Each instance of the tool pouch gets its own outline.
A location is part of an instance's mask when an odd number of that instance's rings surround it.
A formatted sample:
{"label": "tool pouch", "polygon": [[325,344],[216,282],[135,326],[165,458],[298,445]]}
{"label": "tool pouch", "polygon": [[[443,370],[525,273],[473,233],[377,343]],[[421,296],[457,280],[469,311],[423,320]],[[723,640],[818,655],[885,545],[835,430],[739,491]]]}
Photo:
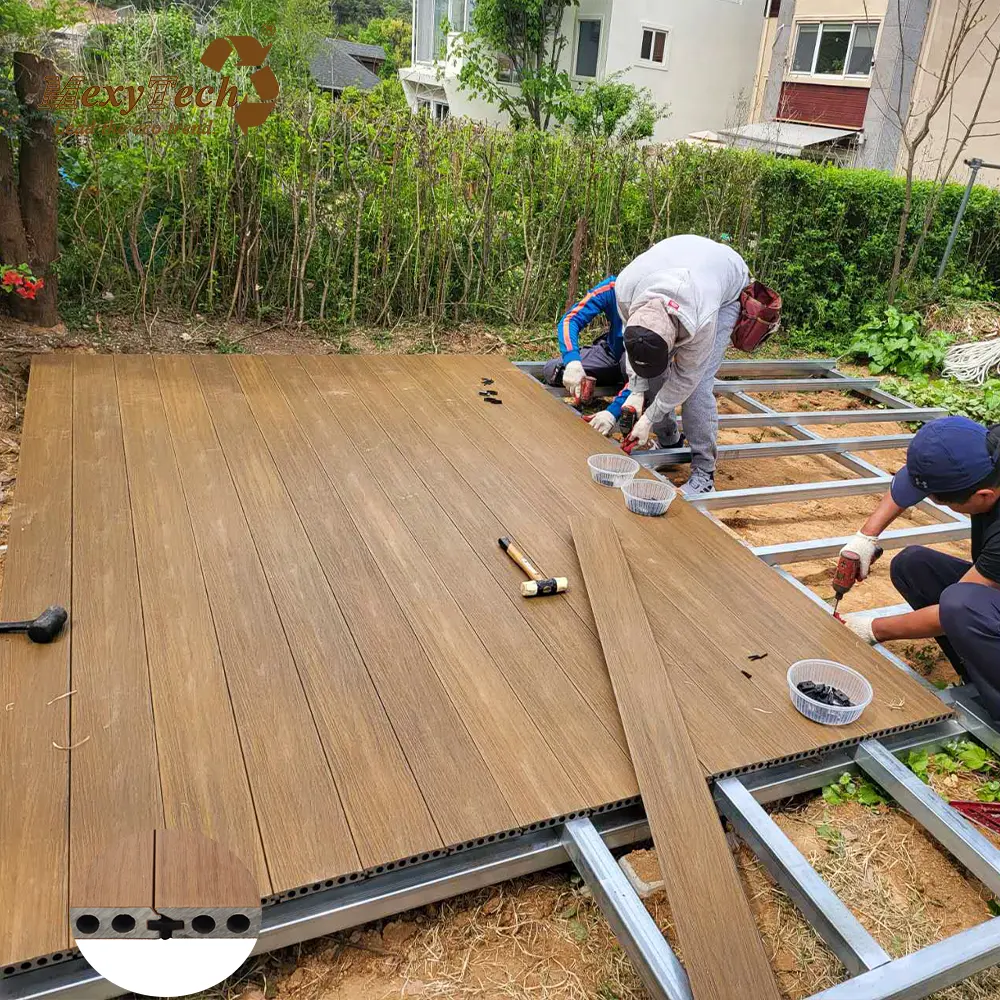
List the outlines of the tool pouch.
{"label": "tool pouch", "polygon": [[740,300],[741,312],[732,334],[731,341],[733,346],[744,352],[752,352],[763,343],[780,328],[780,319],[782,307],[782,298],[775,291],[758,281],[754,281],[741,293]]}

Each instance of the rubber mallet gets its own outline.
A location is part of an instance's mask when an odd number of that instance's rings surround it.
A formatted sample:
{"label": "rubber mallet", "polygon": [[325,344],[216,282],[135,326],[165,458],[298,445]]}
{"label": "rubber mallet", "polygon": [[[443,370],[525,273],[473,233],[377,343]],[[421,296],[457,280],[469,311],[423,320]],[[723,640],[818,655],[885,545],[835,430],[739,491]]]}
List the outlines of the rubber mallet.
{"label": "rubber mallet", "polygon": [[0,634],[7,633],[26,633],[31,642],[43,644],[52,642],[61,632],[68,618],[67,610],[60,606],[54,605],[47,608],[33,620],[9,622],[0,622]]}
{"label": "rubber mallet", "polygon": [[531,579],[522,583],[521,588],[522,596],[526,597],[547,596],[565,592],[568,587],[568,580],[564,578],[546,578],[538,569],[531,560],[509,536],[498,539],[498,544],[509,556]]}

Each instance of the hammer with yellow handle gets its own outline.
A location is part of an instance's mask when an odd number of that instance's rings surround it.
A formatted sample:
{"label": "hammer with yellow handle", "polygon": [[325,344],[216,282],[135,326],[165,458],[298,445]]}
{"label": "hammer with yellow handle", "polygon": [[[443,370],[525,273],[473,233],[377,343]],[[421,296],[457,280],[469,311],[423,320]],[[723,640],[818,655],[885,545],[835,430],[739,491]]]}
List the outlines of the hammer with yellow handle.
{"label": "hammer with yellow handle", "polygon": [[524,597],[546,596],[565,592],[568,587],[568,580],[564,578],[546,578],[512,538],[508,537],[498,538],[498,544],[509,556],[531,579],[521,584],[521,592]]}

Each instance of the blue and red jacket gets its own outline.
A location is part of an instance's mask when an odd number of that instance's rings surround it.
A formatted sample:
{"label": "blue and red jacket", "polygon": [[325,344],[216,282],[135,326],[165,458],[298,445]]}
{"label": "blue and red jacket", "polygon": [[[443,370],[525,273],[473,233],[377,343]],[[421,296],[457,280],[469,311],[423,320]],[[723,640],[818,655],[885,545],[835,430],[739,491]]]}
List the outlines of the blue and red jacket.
{"label": "blue and red jacket", "polygon": [[[624,353],[624,326],[620,317],[615,292],[616,276],[610,276],[587,292],[560,320],[557,327],[563,364],[581,360],[579,337],[582,330],[602,313],[610,325],[606,340],[608,351],[618,361]],[[608,409],[616,418],[620,415],[628,390],[626,386]]]}

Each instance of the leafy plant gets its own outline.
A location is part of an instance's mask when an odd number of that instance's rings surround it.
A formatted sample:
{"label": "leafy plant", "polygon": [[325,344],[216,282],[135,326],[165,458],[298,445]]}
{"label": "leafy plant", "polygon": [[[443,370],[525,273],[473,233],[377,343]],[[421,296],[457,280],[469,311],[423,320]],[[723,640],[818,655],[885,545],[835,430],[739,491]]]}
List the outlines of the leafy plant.
{"label": "leafy plant", "polygon": [[955,741],[947,745],[945,749],[948,755],[954,759],[967,769],[978,772],[994,769],[996,765],[995,759],[984,747],[970,741]]}
{"label": "leafy plant", "polygon": [[948,348],[956,338],[940,330],[921,334],[922,320],[919,313],[903,313],[894,306],[889,306],[883,316],[874,318],[858,328],[848,351],[852,356],[865,358],[874,374],[890,371],[905,376],[915,376],[930,370],[939,370],[944,361]]}
{"label": "leafy plant", "polygon": [[650,90],[623,82],[620,72],[600,82],[590,82],[580,91],[570,91],[556,110],[557,117],[574,135],[617,140],[627,142],[651,138],[657,122],[669,114],[668,105],[656,103]]}
{"label": "leafy plant", "polygon": [[910,770],[925,783],[929,783],[930,777],[930,757],[927,749],[916,751],[912,751],[908,754],[906,763]]}
{"label": "leafy plant", "polygon": [[853,775],[846,771],[835,783],[825,786],[822,791],[823,798],[829,804],[835,806],[848,802],[856,801],[863,805],[870,807],[886,804],[888,800],[877,786],[863,777]]}
{"label": "leafy plant", "polygon": [[981,785],[977,792],[977,797],[980,801],[988,803],[994,803],[1000,801],[1000,781],[992,780]]}
{"label": "leafy plant", "polygon": [[907,381],[887,379],[884,384],[885,390],[907,400],[918,406],[943,408],[954,414],[964,415],[985,424],[1000,422],[1000,379],[990,379],[980,386],[968,386],[948,378],[933,379],[924,374]]}
{"label": "leafy plant", "polygon": [[224,354],[240,354],[245,353],[245,349],[239,341],[230,340],[224,336],[220,336],[215,338],[213,345],[217,353]]}

